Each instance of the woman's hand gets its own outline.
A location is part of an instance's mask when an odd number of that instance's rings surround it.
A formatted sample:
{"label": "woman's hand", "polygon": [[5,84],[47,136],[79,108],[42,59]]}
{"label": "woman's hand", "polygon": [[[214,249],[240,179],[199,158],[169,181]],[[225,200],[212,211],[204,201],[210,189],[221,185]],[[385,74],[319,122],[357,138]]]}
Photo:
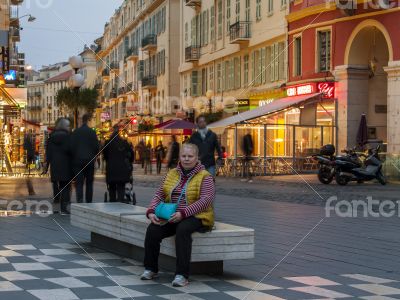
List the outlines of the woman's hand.
{"label": "woman's hand", "polygon": [[183,217],[181,212],[177,212],[173,214],[169,220],[170,223],[176,223],[180,222],[183,218]]}
{"label": "woman's hand", "polygon": [[154,214],[152,213],[151,212],[148,216],[151,222],[156,225],[160,225],[160,221],[158,217]]}

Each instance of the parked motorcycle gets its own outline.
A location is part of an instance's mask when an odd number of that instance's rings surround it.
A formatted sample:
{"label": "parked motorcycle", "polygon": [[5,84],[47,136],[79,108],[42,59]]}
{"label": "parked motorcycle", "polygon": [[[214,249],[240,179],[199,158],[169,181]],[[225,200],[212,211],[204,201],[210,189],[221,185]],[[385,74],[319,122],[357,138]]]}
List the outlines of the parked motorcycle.
{"label": "parked motorcycle", "polygon": [[[346,151],[346,155],[336,157],[335,163],[335,176],[336,182],[340,185],[347,185],[351,181],[363,182],[372,180],[377,179],[382,185],[386,185],[386,179],[382,172],[382,163],[378,155],[380,147],[379,145],[374,149],[369,151],[368,155],[364,154],[358,155],[354,150]],[[365,158],[364,163],[361,163],[360,156],[364,156]]]}
{"label": "parked motorcycle", "polygon": [[334,145],[328,144],[329,145],[324,145],[320,150],[320,154],[318,155],[313,155],[313,159],[317,161],[319,165],[318,173],[317,175],[320,182],[324,184],[330,184],[335,177],[335,168],[334,163],[336,158],[334,157],[335,149]]}

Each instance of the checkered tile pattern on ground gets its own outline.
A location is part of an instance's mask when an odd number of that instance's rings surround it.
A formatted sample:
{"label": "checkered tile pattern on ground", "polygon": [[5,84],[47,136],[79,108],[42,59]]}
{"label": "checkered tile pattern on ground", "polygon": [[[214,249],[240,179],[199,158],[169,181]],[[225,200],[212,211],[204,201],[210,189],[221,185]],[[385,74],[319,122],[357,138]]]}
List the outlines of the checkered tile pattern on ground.
{"label": "checkered tile pattern on ground", "polygon": [[[47,300],[92,299],[165,299],[187,300],[216,299],[220,300],[235,299],[263,300],[294,299],[358,299],[379,300],[400,299],[400,282],[383,278],[357,274],[347,274],[322,277],[314,276],[274,278],[258,285],[252,281],[241,279],[215,278],[207,276],[192,276],[190,285],[184,288],[175,288],[170,285],[174,274],[166,272],[160,274],[160,278],[154,281],[140,281],[139,276],[143,270],[141,263],[133,260],[119,257],[88,246],[84,246],[87,254],[75,244],[52,244],[43,246],[27,244],[24,245],[6,245],[0,246],[0,299],[43,299]],[[254,287],[255,291],[249,294]]]}

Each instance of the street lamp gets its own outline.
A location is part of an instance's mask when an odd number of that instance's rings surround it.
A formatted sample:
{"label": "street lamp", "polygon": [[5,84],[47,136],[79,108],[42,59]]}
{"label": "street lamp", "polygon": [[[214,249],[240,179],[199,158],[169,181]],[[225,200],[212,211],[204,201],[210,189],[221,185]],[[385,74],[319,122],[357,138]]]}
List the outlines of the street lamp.
{"label": "street lamp", "polygon": [[207,90],[206,95],[207,99],[208,99],[209,112],[211,115],[212,111],[212,99],[214,95],[214,92],[211,90]]}
{"label": "street lamp", "polygon": [[[69,79],[68,83],[69,87],[75,91],[76,98],[78,95],[79,90],[84,84],[84,80],[85,82],[83,75],[78,73],[79,69],[83,68],[83,62],[82,57],[78,56],[73,56],[69,58],[69,63],[71,67],[74,71],[75,72]],[[78,110],[76,107],[74,110],[74,128],[77,128],[78,118]]]}
{"label": "street lamp", "polygon": [[36,19],[36,17],[35,17],[30,14],[25,14],[27,15],[24,15],[18,18],[19,19],[21,19],[28,16],[29,18],[28,17],[28,22],[34,22]]}

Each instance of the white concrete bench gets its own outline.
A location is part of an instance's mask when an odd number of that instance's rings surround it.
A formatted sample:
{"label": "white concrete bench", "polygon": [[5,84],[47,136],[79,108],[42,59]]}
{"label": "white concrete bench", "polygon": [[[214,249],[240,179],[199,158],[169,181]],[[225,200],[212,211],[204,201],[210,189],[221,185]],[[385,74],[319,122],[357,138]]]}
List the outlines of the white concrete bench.
{"label": "white concrete bench", "polygon": [[[71,224],[91,232],[91,241],[96,246],[118,254],[142,260],[144,253],[144,241],[147,228],[150,222],[145,216],[146,208],[120,203],[91,203],[89,204],[71,204]],[[217,222],[214,231],[203,233],[196,233],[192,234],[193,242],[191,264],[192,273],[204,273],[221,274],[223,270],[223,261],[227,260],[248,259],[254,258],[254,229],[241,227]],[[172,237],[164,240],[161,245],[160,265],[168,269],[175,269],[175,241]]]}

